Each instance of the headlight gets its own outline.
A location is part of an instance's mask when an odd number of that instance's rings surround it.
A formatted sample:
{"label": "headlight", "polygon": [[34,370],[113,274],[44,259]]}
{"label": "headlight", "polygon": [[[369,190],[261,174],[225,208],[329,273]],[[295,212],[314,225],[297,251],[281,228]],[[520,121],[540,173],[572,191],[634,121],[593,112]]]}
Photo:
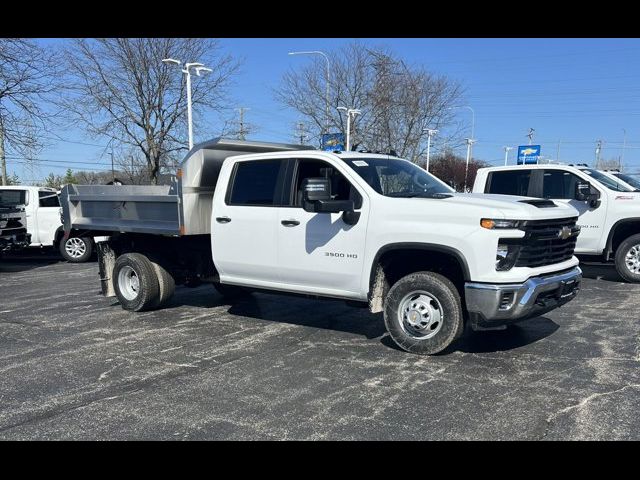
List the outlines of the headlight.
{"label": "headlight", "polygon": [[484,218],[480,220],[480,224],[483,228],[490,229],[515,229],[519,228],[522,222],[518,220],[490,219]]}
{"label": "headlight", "polygon": [[520,249],[520,245],[506,244],[498,244],[496,254],[496,271],[503,271],[510,270],[515,263]]}

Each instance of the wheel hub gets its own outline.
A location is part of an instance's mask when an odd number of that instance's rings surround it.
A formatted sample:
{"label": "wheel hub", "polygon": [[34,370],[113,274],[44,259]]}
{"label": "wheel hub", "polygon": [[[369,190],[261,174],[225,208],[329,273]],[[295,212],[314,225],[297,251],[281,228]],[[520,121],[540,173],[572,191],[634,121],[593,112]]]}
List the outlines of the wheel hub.
{"label": "wheel hub", "polygon": [[634,274],[640,274],[640,245],[635,245],[630,248],[625,257],[625,263],[629,271]]}
{"label": "wheel hub", "polygon": [[437,334],[443,325],[443,312],[441,304],[436,297],[427,292],[417,291],[406,295],[400,303],[400,307],[398,313],[401,325],[405,332],[415,338],[422,339],[430,338]]}
{"label": "wheel hub", "polygon": [[78,258],[82,256],[86,251],[86,246],[83,240],[74,237],[67,240],[65,244],[65,249],[68,255],[73,258]]}

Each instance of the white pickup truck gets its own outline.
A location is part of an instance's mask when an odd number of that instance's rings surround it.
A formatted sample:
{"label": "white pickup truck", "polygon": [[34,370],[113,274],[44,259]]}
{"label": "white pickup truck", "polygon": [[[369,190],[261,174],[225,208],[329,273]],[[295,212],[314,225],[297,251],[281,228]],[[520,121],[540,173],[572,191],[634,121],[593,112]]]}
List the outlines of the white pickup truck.
{"label": "white pickup truck", "polygon": [[558,165],[520,165],[478,169],[473,189],[473,193],[520,195],[551,200],[555,203],[573,206],[579,213],[578,225],[582,228],[576,246],[575,254],[588,256],[606,261],[613,259],[617,270],[621,277],[630,282],[640,282],[640,192],[609,174],[584,166]]}
{"label": "white pickup truck", "polygon": [[52,188],[33,186],[0,186],[0,195],[10,196],[21,199],[26,213],[27,231],[31,238],[30,247],[49,247],[58,248],[62,256],[68,261],[74,263],[86,262],[91,257],[94,245],[93,237],[87,236],[81,236],[77,231],[65,238],[62,226],[59,197],[56,190]]}
{"label": "white pickup truck", "polygon": [[175,183],[169,186],[66,186],[61,193],[65,231],[74,228],[112,237],[97,246],[103,294],[117,297],[123,309],[135,311],[157,308],[173,294],[175,284],[213,283],[220,293],[230,298],[254,289],[342,299],[369,306],[372,312],[384,312],[384,321],[392,339],[405,351],[429,355],[442,351],[462,334],[467,319],[474,329],[493,328],[542,314],[575,298],[582,276],[573,252],[577,235],[577,212],[570,206],[514,197],[453,193],[449,187],[414,164],[394,156],[361,152],[327,152],[295,145],[218,139],[195,146],[183,161]]}

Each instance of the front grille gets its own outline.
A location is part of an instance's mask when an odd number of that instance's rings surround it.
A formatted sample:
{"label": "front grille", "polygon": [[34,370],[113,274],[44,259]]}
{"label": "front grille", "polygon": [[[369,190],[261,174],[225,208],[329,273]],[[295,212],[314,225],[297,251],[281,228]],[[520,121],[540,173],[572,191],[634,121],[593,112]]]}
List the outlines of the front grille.
{"label": "front grille", "polygon": [[[527,221],[522,228],[525,232],[525,237],[520,240],[521,248],[515,264],[516,267],[528,267],[532,268],[555,264],[568,260],[573,256],[580,228],[576,226],[577,217],[560,219],[535,221]],[[569,238],[563,239],[559,235],[565,226],[572,232]]]}

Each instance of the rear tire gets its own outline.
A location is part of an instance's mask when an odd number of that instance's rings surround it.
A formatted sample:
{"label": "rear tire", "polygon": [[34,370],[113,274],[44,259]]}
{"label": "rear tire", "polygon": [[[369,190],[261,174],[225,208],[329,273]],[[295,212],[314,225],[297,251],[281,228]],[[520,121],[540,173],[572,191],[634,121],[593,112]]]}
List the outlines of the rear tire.
{"label": "rear tire", "polygon": [[65,240],[63,238],[59,244],[59,250],[63,258],[70,263],[82,263],[89,260],[93,252],[93,241],[91,237],[70,237]]}
{"label": "rear tire", "polygon": [[463,312],[459,293],[451,281],[439,274],[431,272],[416,272],[403,277],[392,286],[385,299],[384,318],[386,327],[393,341],[402,349],[411,353],[429,355],[441,352],[462,335],[464,328]]}
{"label": "rear tire", "polygon": [[158,279],[159,289],[159,296],[157,305],[154,307],[161,307],[172,297],[175,291],[175,281],[172,275],[159,263],[154,258],[149,260],[153,267]]}
{"label": "rear tire", "polygon": [[153,309],[160,303],[160,283],[155,269],[152,262],[144,255],[136,253],[128,253],[120,256],[116,260],[113,272],[114,285],[116,295],[123,309],[131,311],[141,311]]}
{"label": "rear tire", "polygon": [[622,278],[628,282],[635,283],[640,283],[640,233],[629,237],[622,242],[616,250],[615,261],[616,270]]}

